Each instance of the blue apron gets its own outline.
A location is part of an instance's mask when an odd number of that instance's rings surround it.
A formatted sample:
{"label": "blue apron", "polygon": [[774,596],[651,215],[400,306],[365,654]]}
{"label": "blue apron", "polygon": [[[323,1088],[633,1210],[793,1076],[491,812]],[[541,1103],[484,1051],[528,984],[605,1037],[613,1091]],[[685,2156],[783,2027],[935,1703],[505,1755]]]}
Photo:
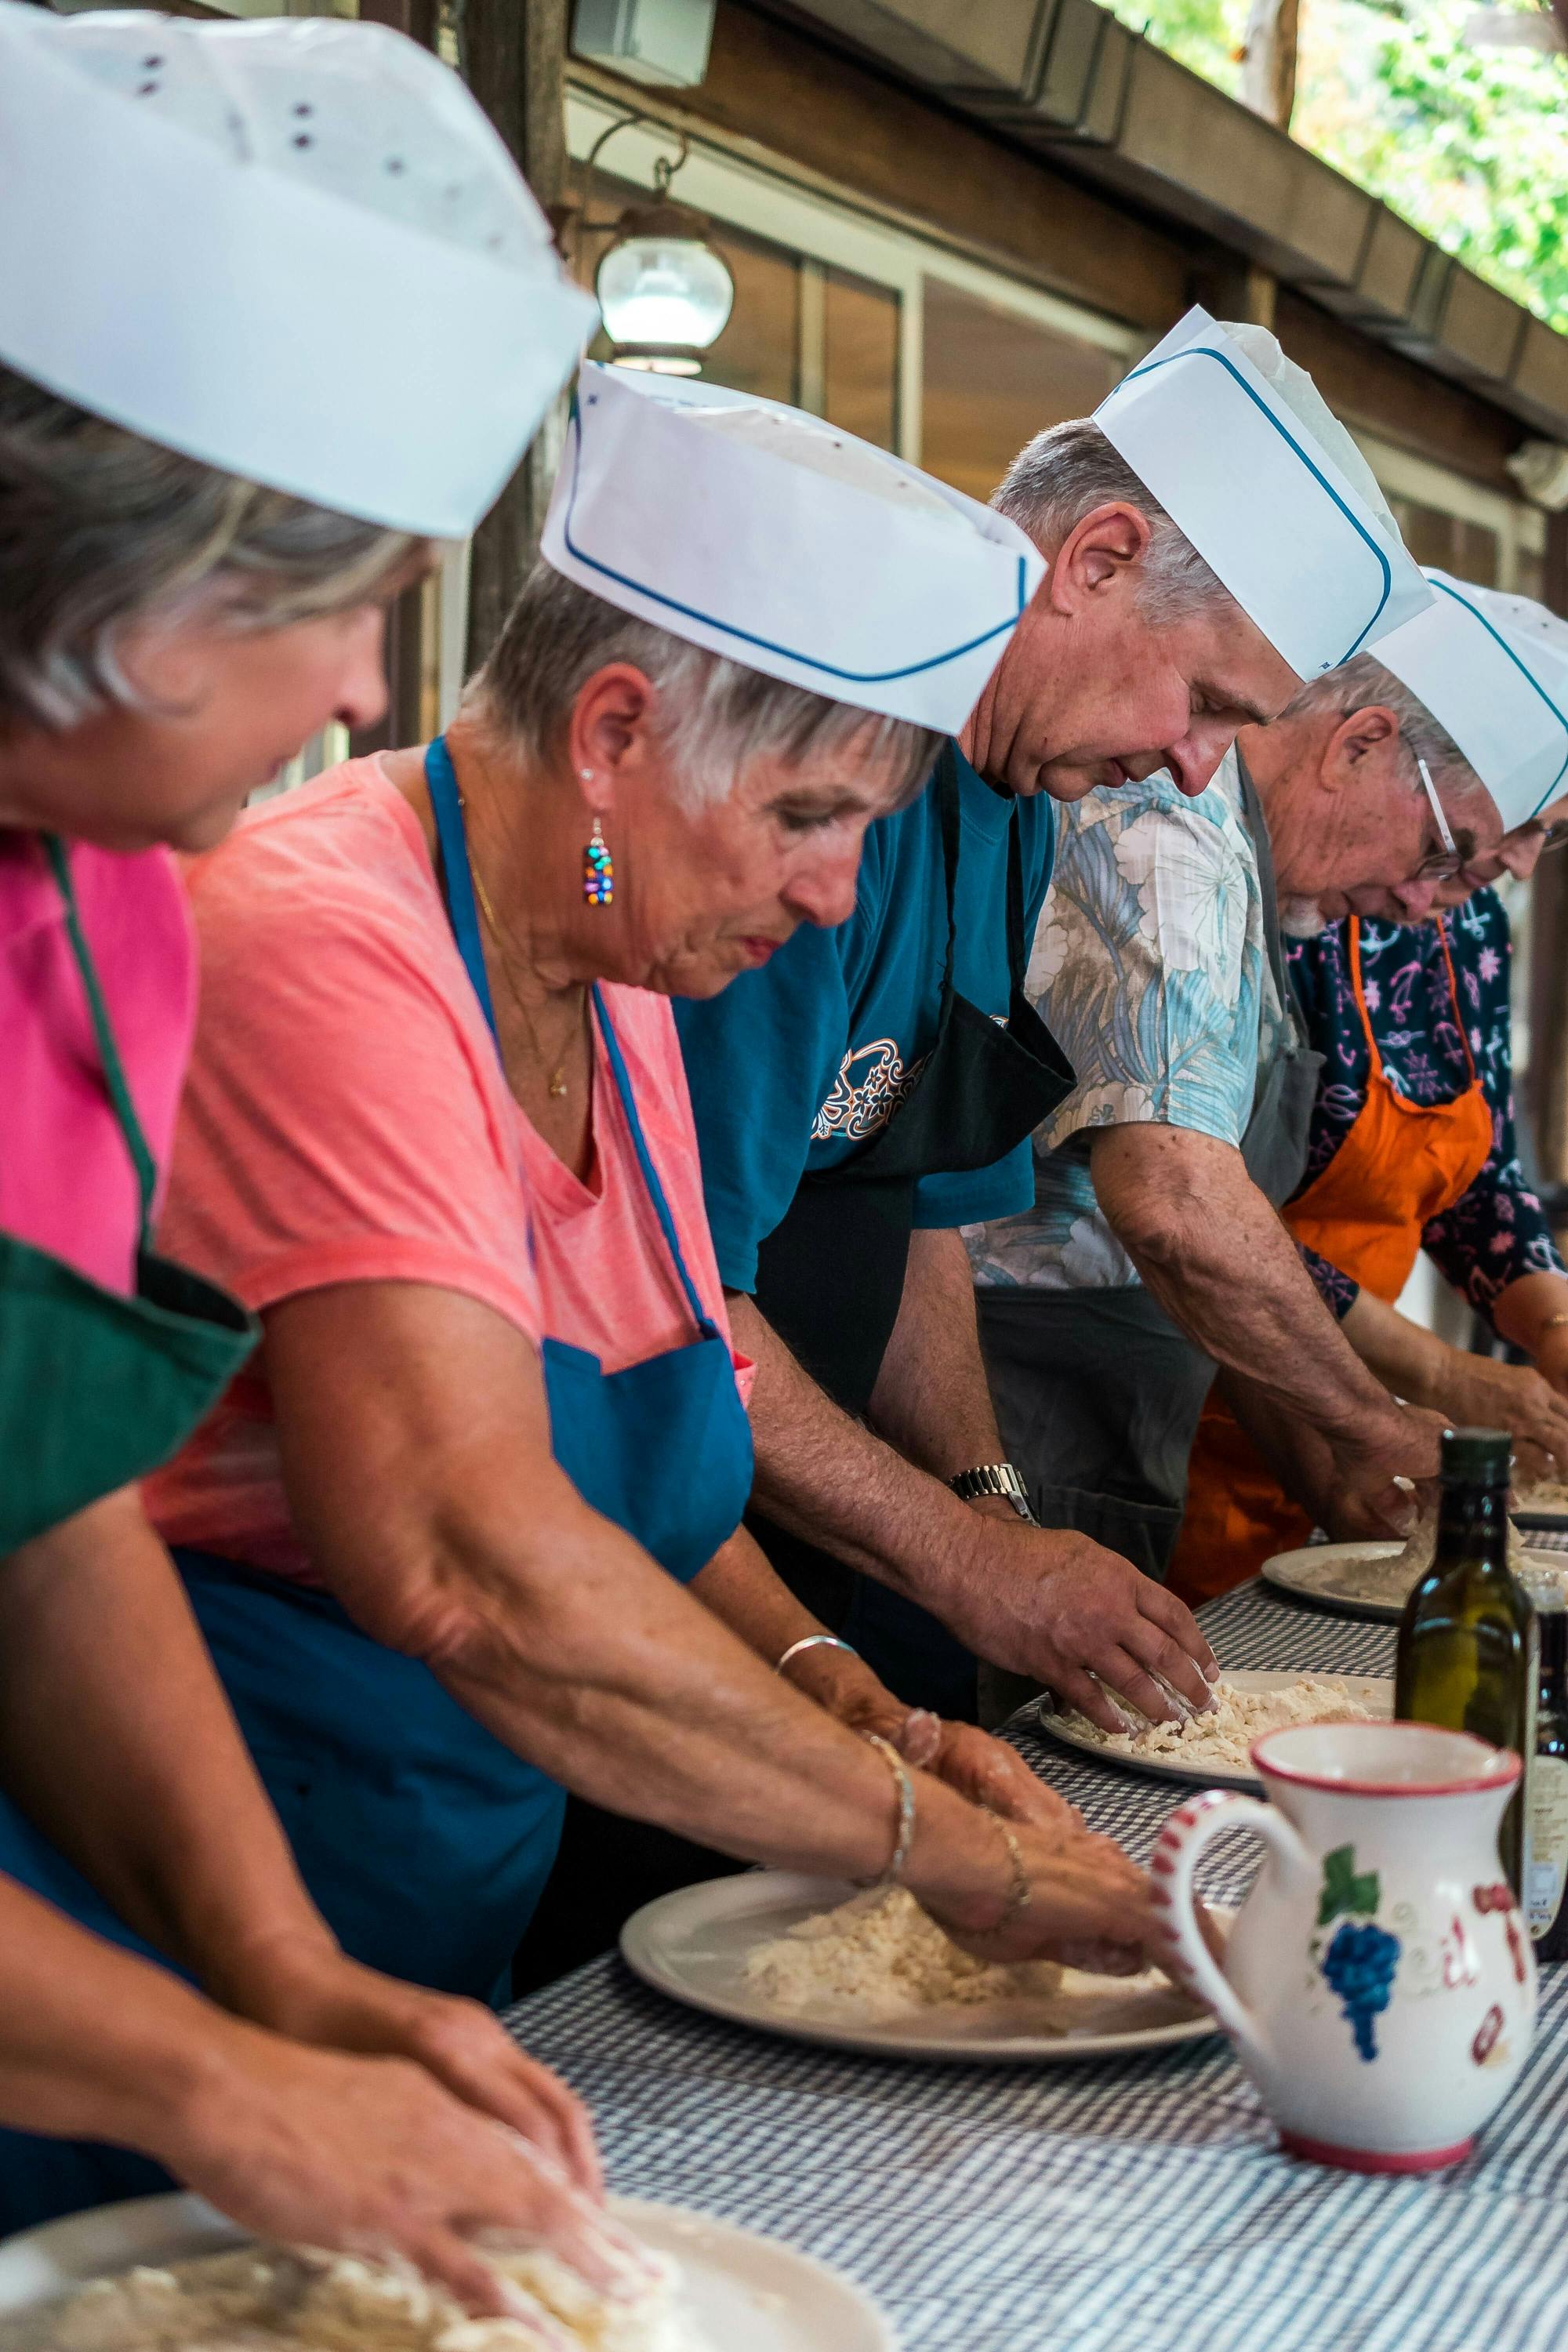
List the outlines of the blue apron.
{"label": "blue apron", "polygon": [[[329,1597],[188,1549],[174,1554],[214,1659],[312,1896],[350,1956],[413,1981],[498,2002],[508,1996],[510,1963],[554,1859],[564,1799],[559,1785],[491,1736],[422,1664],[371,1639]],[[739,1525],[752,1475],[751,1435],[725,1339],[701,1307],[641,1127],[627,1070],[598,989],[592,1004],[649,1199],[697,1328],[694,1340],[611,1375],[589,1351],[547,1337],[542,1351],[554,1455],[587,1502],[634,1538],[679,1582],[690,1581]],[[168,2185],[155,2165],[121,2151],[0,2131],[0,2234],[68,2211]],[[0,1868],[124,1948],[153,1955],[8,1801],[0,1796]],[[426,759],[453,933],[492,1034],[496,1034],[454,772],[443,741]]]}

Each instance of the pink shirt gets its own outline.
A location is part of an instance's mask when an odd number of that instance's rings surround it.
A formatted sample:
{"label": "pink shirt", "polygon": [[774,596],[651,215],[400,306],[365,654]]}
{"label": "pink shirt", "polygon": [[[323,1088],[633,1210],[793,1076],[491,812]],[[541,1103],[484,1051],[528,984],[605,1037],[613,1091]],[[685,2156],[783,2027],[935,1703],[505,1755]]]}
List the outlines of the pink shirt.
{"label": "pink shirt", "polygon": [[[351,761],[247,816],[228,842],[188,870],[202,957],[202,1008],[161,1242],[257,1309],[328,1283],[396,1280],[439,1286],[479,1300],[535,1340],[547,1334],[594,1352],[610,1372],[696,1337],[689,1309],[648,1198],[601,1040],[595,1066],[592,1185],[584,1185],[552,1151],[515,1104],[453,939],[418,820],[374,760]],[[175,1462],[149,1482],[148,1503],[164,1537],[294,1577],[309,1576],[307,1557],[290,1525],[265,1377],[247,1370]],[[672,1014],[664,998],[612,985],[604,993],[691,1276],[716,1326],[728,1328],[703,1204],[698,1150]]]}
{"label": "pink shirt", "polygon": [[[134,1171],[109,1097],[85,992],[66,929],[63,901],[36,835],[0,829],[0,1230],[64,1260],[95,1282],[125,1295],[132,1291],[140,1209]],[[77,843],[68,853],[80,916],[139,1119],[159,1170],[166,1168],[195,1016],[195,961],[190,920],[173,859],[162,850],[124,856]]]}

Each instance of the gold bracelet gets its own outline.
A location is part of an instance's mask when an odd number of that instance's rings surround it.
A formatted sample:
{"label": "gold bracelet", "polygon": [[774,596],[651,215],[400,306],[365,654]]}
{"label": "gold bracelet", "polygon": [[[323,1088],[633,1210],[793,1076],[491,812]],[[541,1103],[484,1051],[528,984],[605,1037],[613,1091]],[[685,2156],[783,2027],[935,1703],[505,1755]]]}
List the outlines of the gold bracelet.
{"label": "gold bracelet", "polygon": [[901,1883],[913,1839],[915,1825],[915,1795],[912,1777],[896,1748],[882,1736],[868,1732],[863,1735],[869,1745],[883,1756],[894,1776],[898,1795],[898,1815],[893,1851],[888,1866],[879,1878],[858,1882],[866,1890],[882,1893]]}
{"label": "gold bracelet", "polygon": [[1011,1825],[994,1812],[990,1814],[1006,1844],[1012,1882],[1003,1912],[994,1927],[987,1932],[994,1935],[1002,1933],[1012,1927],[1028,1909],[1032,1902],[1032,1888],[1020,1845]]}

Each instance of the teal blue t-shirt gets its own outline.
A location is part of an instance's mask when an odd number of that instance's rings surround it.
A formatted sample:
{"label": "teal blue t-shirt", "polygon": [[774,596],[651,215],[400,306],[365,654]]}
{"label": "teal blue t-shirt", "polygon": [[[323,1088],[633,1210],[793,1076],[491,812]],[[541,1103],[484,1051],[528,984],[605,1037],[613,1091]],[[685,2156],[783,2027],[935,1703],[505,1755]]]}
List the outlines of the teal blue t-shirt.
{"label": "teal blue t-shirt", "polygon": [[[867,835],[854,915],[836,929],[804,928],[760,970],[742,974],[714,999],[675,1003],[700,1149],[706,1201],[723,1285],[750,1293],[755,1286],[758,1247],[785,1216],[804,1173],[829,1169],[873,1137],[912,1085],[935,1039],[947,935],[943,861],[938,812],[930,785],[907,810],[872,824]],[[1055,839],[1054,807],[1045,796],[1016,802],[995,793],[958,754],[962,824],[956,893],[955,987],[983,1012],[1005,1020],[1009,1005],[1005,906],[1009,816],[1017,810],[1027,942],[1050,880]],[[924,1177],[916,1186],[915,1225],[941,1229],[1019,1213],[1033,1204],[1035,1179],[1027,1138],[1003,1160],[979,1171]]]}

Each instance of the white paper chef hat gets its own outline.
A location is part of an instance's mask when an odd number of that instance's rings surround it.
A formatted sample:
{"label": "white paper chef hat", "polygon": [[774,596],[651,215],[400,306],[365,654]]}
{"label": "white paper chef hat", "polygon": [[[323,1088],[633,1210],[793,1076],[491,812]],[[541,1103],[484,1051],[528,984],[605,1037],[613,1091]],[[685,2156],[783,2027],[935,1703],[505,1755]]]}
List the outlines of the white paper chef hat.
{"label": "white paper chef hat", "polygon": [[1304,371],[1287,360],[1274,337],[1262,329],[1221,326],[1196,306],[1102,403],[1093,419],[1246,612],[1300,677],[1310,679],[1371,646],[1432,601],[1365,462]]}
{"label": "white paper chef hat", "polygon": [[493,500],[593,330],[595,306],[563,278],[541,214],[500,140],[456,75],[413,42],[385,27],[310,17],[216,25],[123,10],[58,19],[39,7],[0,0],[0,358],[25,375],[112,422],[226,471],[374,521],[436,538],[466,535]]}
{"label": "white paper chef hat", "polygon": [[580,376],[567,446],[541,543],[544,559],[560,572],[624,610],[732,660],[835,699],[951,733],[963,725],[1046,569],[1038,553],[1014,523],[892,456],[798,410],[708,383],[588,364]]}
{"label": "white paper chef hat", "polygon": [[1491,795],[1507,830],[1522,824],[1568,789],[1568,625],[1533,600],[1470,585],[1434,569],[1425,574],[1436,593],[1433,606],[1376,646],[1376,659],[1410,688],[1457,743]]}

